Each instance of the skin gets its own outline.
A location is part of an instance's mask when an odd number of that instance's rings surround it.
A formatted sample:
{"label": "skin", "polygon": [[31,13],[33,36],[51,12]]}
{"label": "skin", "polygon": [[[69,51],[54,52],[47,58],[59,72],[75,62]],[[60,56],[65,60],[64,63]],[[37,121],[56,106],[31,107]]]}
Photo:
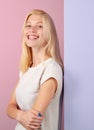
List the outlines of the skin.
{"label": "skin", "polygon": [[[19,108],[16,101],[15,92],[16,87],[13,92],[10,100],[8,105],[7,112],[8,116],[19,121],[27,130],[37,130],[35,129],[40,128],[40,124],[42,123],[44,113],[49,104],[55,93],[57,88],[57,81],[53,78],[51,78],[46,81],[40,86],[40,90],[39,94],[36,99],[31,109],[32,110],[23,111]],[[39,15],[34,15],[30,16],[25,27],[24,31],[24,35],[26,42],[27,46],[32,47],[33,59],[33,63],[31,67],[37,66],[39,64],[49,58],[46,54],[44,48],[45,44],[47,44],[47,41],[44,33],[43,32],[43,26],[42,17]],[[40,117],[39,118],[38,113],[41,113],[42,115],[42,117]]]}

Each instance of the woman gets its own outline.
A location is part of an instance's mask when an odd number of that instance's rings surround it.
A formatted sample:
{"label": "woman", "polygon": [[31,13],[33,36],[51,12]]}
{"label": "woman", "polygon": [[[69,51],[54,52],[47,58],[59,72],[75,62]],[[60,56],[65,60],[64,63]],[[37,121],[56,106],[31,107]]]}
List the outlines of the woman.
{"label": "woman", "polygon": [[62,88],[62,78],[63,80],[62,73],[63,63],[61,58],[60,55],[59,49],[58,40],[55,27],[53,22],[50,16],[45,12],[41,10],[35,9],[30,12],[27,16],[24,23],[22,37],[22,53],[21,57],[20,68],[19,81],[12,95],[8,105],[7,112],[8,116],[18,121],[19,122],[16,127],[15,130],[39,130],[37,129],[44,130],[58,130],[59,101]]}

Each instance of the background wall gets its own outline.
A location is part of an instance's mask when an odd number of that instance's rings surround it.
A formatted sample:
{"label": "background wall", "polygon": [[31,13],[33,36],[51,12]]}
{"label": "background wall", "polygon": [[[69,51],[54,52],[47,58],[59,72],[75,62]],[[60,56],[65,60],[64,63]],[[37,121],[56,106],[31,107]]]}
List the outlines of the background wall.
{"label": "background wall", "polygon": [[74,0],[68,1],[70,0],[65,0],[64,3],[64,55],[65,75],[65,79],[64,94],[65,92],[64,101],[64,118],[65,126],[64,130],[94,130],[94,57],[93,59],[94,53],[94,1],[92,0]]}
{"label": "background wall", "polygon": [[18,78],[18,74],[19,70],[18,65],[19,67],[19,63],[21,48],[21,31],[24,19],[27,13],[33,9],[33,8],[37,8],[42,9],[48,12],[52,17],[55,22],[59,38],[62,57],[63,57],[63,0],[39,0],[7,0],[9,1],[4,0],[0,0],[0,130],[14,130],[15,124],[16,123],[15,121],[8,118],[6,114],[6,109],[8,101],[9,101],[10,95],[17,82]]}

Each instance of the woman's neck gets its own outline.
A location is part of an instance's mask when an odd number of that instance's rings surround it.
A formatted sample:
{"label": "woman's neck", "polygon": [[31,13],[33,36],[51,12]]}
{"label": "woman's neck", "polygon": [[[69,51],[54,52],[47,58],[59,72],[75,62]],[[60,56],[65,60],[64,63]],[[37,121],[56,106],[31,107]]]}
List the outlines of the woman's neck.
{"label": "woman's neck", "polygon": [[46,55],[44,50],[39,50],[41,51],[32,51],[32,63],[31,67],[35,67],[36,66],[42,62],[48,59],[50,57]]}

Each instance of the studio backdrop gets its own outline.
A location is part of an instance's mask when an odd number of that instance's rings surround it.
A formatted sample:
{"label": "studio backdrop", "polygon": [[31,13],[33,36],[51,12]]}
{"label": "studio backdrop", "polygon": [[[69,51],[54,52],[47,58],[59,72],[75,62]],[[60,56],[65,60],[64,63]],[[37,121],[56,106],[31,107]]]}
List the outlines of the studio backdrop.
{"label": "studio backdrop", "polygon": [[64,22],[63,15],[63,8],[64,10],[63,4],[63,0],[7,0],[0,0],[0,130],[14,130],[16,122],[13,120],[7,117],[6,112],[7,105],[11,94],[13,90],[17,83],[18,79],[19,67],[19,63],[21,51],[21,33],[23,24],[25,17],[29,11],[30,12],[33,9],[40,9],[44,10],[50,14],[54,21],[56,26],[58,37],[59,37],[60,47],[62,57],[63,59],[63,20]]}
{"label": "studio backdrop", "polygon": [[64,3],[64,63],[65,69],[64,94],[64,130],[94,130],[94,57],[94,8],[94,1],[92,0],[65,0]]}

